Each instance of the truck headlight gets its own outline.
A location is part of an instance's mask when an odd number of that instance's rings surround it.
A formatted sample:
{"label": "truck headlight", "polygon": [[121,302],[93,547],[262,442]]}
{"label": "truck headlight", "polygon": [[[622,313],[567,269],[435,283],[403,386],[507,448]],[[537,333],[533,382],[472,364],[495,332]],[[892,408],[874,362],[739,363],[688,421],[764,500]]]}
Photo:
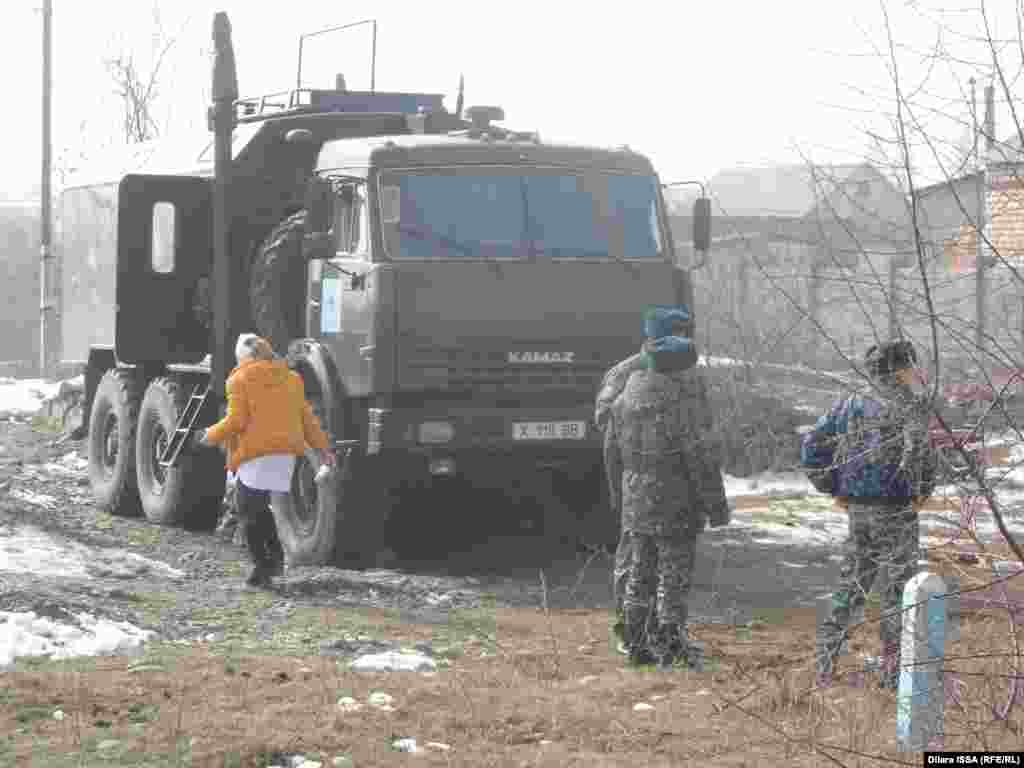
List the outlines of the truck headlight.
{"label": "truck headlight", "polygon": [[422,422],[418,428],[418,442],[423,443],[444,443],[451,442],[454,437],[454,428],[451,423],[442,421]]}

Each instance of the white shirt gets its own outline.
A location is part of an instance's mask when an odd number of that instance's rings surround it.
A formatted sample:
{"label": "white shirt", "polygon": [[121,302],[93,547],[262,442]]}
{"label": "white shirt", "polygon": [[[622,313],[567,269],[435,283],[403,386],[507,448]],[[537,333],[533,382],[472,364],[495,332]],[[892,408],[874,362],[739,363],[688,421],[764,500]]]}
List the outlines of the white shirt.
{"label": "white shirt", "polygon": [[238,473],[238,477],[245,486],[251,489],[282,493],[289,493],[291,489],[291,482],[296,456],[289,454],[270,454],[251,459],[241,463]]}

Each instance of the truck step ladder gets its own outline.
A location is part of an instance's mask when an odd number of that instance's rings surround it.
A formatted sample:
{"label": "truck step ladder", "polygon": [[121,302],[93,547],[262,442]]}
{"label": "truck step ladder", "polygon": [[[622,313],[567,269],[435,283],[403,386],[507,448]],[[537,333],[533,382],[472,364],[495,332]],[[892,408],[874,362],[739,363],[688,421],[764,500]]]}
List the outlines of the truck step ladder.
{"label": "truck step ladder", "polygon": [[210,385],[197,384],[194,389],[182,412],[172,436],[159,460],[160,466],[166,470],[175,466],[181,453],[195,430],[195,424],[203,410],[210,392]]}

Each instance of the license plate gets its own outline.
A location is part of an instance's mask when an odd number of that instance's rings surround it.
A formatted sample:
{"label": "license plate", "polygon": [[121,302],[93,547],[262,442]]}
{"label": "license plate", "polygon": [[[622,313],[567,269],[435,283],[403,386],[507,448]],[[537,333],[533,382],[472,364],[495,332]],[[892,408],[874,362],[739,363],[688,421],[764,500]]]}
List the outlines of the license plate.
{"label": "license plate", "polygon": [[586,435],[586,423],[582,421],[546,421],[544,422],[517,422],[513,424],[513,439],[518,440],[545,440],[568,439],[584,439]]}

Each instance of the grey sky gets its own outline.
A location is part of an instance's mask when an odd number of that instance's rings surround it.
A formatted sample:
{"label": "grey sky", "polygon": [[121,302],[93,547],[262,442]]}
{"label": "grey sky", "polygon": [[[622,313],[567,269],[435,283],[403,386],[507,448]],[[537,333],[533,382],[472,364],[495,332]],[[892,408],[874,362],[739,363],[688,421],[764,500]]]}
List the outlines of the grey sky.
{"label": "grey sky", "polygon": [[[628,145],[651,156],[664,180],[707,178],[721,169],[742,164],[854,161],[873,151],[865,129],[892,136],[885,114],[895,104],[885,61],[876,54],[886,46],[881,3],[870,0],[837,3],[814,0],[675,2],[602,3],[525,0],[516,3],[355,1],[343,3],[295,0],[271,10],[262,4],[236,1],[162,0],[162,26],[178,40],[166,62],[157,114],[169,136],[203,128],[209,68],[208,51],[212,13],[225,9],[232,20],[242,95],[286,89],[294,83],[298,33],[369,18],[379,20],[377,87],[381,90],[417,90],[446,93],[446,105],[453,109],[459,74],[466,74],[466,102],[504,106],[509,126],[540,131],[542,138]],[[144,66],[151,52],[152,0],[54,0],[54,139],[56,156],[97,155],[105,143],[118,142],[118,103],[102,60],[121,49],[134,52]],[[978,11],[943,10],[942,2],[887,2],[900,50],[901,73],[914,92],[918,118],[938,140],[940,151],[964,137],[969,114],[963,91],[972,66],[927,57],[939,38],[936,21],[952,27],[940,39],[953,55],[971,61],[984,59],[984,50],[966,36],[980,33]],[[9,116],[4,125],[2,197],[20,197],[37,185],[39,160],[40,0],[5,0],[5,43],[0,52]],[[369,27],[309,42],[305,67],[307,85],[330,87],[335,72],[345,72],[350,89],[369,87]],[[1012,2],[990,7],[1000,34],[1012,37]],[[1014,75],[1021,55],[1010,46],[1004,56]],[[1009,112],[1002,108],[1000,136],[1010,132]],[[918,155],[933,176],[936,172],[926,147]]]}

